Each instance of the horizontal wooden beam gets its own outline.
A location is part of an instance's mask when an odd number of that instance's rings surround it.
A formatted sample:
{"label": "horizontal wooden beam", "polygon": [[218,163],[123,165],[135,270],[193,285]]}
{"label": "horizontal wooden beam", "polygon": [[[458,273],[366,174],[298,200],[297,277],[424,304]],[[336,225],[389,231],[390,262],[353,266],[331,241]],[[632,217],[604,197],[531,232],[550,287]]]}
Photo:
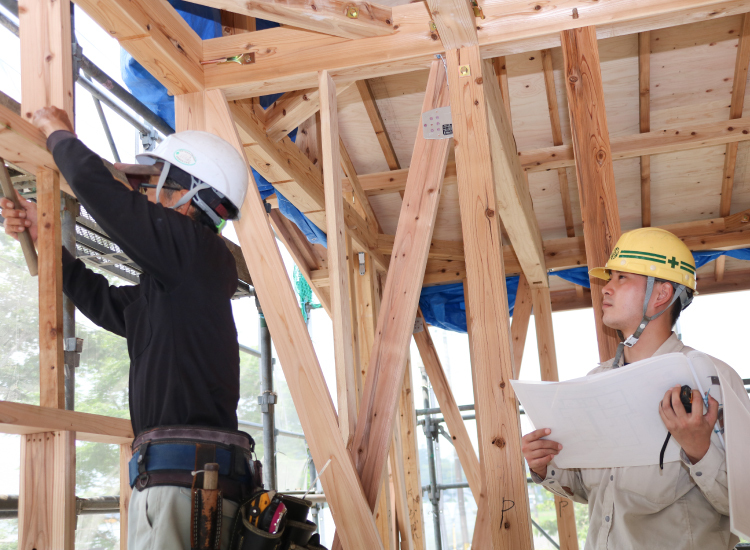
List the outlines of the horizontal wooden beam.
{"label": "horizontal wooden beam", "polygon": [[[255,53],[255,63],[244,66],[237,65],[205,66],[205,87],[224,89],[230,100],[316,86],[318,70],[329,70],[334,78],[357,80],[426,69],[434,56],[444,51],[443,45],[430,30],[430,14],[423,1],[392,7],[394,34],[351,40],[290,28],[269,29],[253,33],[252,41],[240,34],[204,41],[204,59],[214,59],[246,52]],[[478,20],[478,36],[482,57],[487,58],[560,46],[560,31],[596,24],[598,39],[619,36],[744,13],[749,9],[745,0],[685,0],[678,2],[663,2],[659,0],[626,0],[603,2],[590,2],[582,0],[553,4],[500,0],[490,0],[480,3],[486,19]]]}
{"label": "horizontal wooden beam", "polygon": [[[692,125],[680,128],[654,131],[611,139],[612,156],[614,161],[630,158],[688,150],[750,140],[750,116],[728,121]],[[519,156],[524,169],[529,172],[534,172],[567,167],[575,165],[572,145],[562,145],[535,150],[520,152]]]}
{"label": "horizontal wooden beam", "polygon": [[[0,157],[9,162],[35,175],[39,167],[56,170],[57,168],[51,153],[46,149],[46,139],[43,133],[31,123],[15,112],[4,105],[0,105]],[[63,189],[69,191],[67,184],[63,184]]]}
{"label": "horizontal wooden beam", "polygon": [[393,32],[391,8],[370,2],[346,0],[316,0],[312,2],[305,0],[198,0],[196,3],[258,18],[273,21],[290,26],[349,39],[386,35]]}
{"label": "horizontal wooden beam", "polygon": [[126,444],[131,442],[134,436],[130,420],[73,411],[63,410],[6,401],[0,401],[0,433],[17,434],[30,434],[57,431],[75,431],[77,440],[116,444]]}

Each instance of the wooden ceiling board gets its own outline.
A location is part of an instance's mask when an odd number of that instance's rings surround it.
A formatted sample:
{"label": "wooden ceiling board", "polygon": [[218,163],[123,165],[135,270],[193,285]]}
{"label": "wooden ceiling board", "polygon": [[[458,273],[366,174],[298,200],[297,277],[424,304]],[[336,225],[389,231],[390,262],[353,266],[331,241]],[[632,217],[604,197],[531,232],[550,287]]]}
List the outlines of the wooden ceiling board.
{"label": "wooden ceiling board", "polygon": [[512,55],[506,57],[506,63],[513,130],[518,150],[532,149],[553,146],[552,133],[540,50],[523,54]]}
{"label": "wooden ceiling board", "polygon": [[360,95],[356,86],[352,85],[337,97],[340,135],[344,143],[358,175],[385,171],[389,169],[381,150],[374,130],[361,99]]}
{"label": "wooden ceiling board", "polygon": [[745,210],[750,209],[750,142],[741,142],[738,148],[738,152],[735,171],[735,175],[730,214]]}
{"label": "wooden ceiling board", "polygon": [[606,114],[610,138],[631,135],[639,132],[639,82],[638,39],[637,35],[629,35],[599,41],[599,49]]}
{"label": "wooden ceiling board", "polygon": [[541,172],[533,172],[528,174],[529,189],[532,199],[534,211],[536,215],[543,240],[562,238],[567,237],[559,185],[559,179],[557,170]]}

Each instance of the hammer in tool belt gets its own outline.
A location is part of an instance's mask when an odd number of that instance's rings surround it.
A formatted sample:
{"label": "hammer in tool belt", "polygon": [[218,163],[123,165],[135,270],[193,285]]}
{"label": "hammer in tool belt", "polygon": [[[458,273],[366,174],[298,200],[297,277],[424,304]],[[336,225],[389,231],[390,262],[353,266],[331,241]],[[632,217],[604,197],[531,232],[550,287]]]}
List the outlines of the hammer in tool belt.
{"label": "hammer in tool belt", "polygon": [[219,550],[221,539],[222,497],[218,487],[219,469],[219,463],[206,463],[203,472],[203,488],[192,487],[191,539],[191,550]]}

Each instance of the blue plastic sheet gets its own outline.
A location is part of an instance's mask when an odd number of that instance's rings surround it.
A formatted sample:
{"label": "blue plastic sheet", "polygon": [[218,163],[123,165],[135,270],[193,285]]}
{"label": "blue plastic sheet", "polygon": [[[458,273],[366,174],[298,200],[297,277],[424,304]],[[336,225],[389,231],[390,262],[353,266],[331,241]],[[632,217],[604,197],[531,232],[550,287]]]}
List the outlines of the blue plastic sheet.
{"label": "blue plastic sheet", "polygon": [[[169,95],[165,87],[160,83],[141,65],[123,49],[121,49],[121,71],[125,83],[132,93],[152,111],[174,127],[175,123],[174,98]],[[276,191],[270,183],[253,169],[253,176],[263,199],[275,193],[278,198],[280,212],[297,226],[311,243],[327,245],[326,235],[298,209],[280,193]],[[169,0],[171,4],[203,40],[222,36],[222,30],[219,10],[178,0]],[[266,109],[283,94],[273,94],[259,97],[259,104]],[[256,19],[256,29],[261,30],[278,26],[277,23]],[[290,132],[290,138],[295,141],[297,129]]]}

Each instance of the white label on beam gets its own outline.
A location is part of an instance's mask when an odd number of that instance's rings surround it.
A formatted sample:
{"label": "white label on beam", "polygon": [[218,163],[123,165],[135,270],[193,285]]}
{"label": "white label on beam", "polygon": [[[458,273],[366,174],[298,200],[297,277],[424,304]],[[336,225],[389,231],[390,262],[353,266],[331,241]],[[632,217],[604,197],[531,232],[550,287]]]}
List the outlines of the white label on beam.
{"label": "white label on beam", "polygon": [[422,113],[423,133],[424,139],[449,139],[453,137],[452,119],[450,107],[442,107]]}

